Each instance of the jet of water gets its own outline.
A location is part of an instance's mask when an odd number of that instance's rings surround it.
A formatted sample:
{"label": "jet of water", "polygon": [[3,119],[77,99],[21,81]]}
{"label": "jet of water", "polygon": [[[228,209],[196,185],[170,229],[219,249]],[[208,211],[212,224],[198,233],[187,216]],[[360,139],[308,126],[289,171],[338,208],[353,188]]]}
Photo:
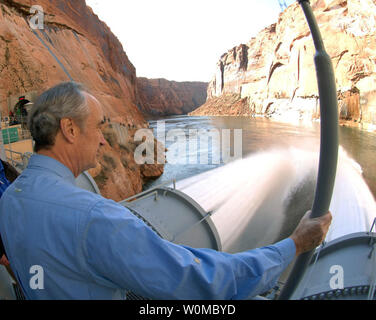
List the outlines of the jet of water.
{"label": "jet of water", "polygon": [[[318,153],[294,148],[276,149],[256,153],[246,158],[234,161],[226,165],[177,182],[177,189],[187,194],[197,202],[207,211],[213,211],[212,219],[218,231],[224,251],[234,252],[270,244],[279,239],[288,236],[295,227],[302,215],[311,208],[313,197],[318,164]],[[330,210],[333,216],[333,221],[325,241],[329,241],[350,233],[368,231],[376,214],[376,203],[368,187],[363,178],[360,166],[346,154],[344,150],[340,148],[336,180]]]}

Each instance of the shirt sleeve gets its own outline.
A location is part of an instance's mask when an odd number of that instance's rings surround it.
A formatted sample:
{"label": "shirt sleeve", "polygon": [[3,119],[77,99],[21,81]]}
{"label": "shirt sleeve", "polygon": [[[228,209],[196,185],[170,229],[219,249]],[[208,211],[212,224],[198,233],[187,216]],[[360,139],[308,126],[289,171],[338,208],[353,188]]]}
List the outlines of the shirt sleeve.
{"label": "shirt sleeve", "polygon": [[266,291],[273,287],[281,274],[294,257],[296,248],[293,240],[289,238],[272,245],[239,253],[232,254],[204,248],[198,249],[172,243],[161,238],[141,220],[134,216],[129,210],[110,200],[97,203],[91,210],[82,232],[82,244],[85,266],[92,280],[103,285],[130,290],[137,294],[153,299],[214,299],[219,300],[242,299],[250,298]]}

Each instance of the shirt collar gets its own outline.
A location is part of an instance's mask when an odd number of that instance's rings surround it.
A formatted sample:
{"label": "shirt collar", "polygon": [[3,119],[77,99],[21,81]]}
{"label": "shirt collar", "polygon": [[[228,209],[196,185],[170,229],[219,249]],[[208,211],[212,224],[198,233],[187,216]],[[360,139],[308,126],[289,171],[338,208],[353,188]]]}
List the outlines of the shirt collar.
{"label": "shirt collar", "polygon": [[48,156],[37,154],[33,154],[29,161],[28,168],[40,168],[44,170],[48,170],[56,174],[71,183],[75,185],[75,178],[71,170],[63,164],[60,162]]}

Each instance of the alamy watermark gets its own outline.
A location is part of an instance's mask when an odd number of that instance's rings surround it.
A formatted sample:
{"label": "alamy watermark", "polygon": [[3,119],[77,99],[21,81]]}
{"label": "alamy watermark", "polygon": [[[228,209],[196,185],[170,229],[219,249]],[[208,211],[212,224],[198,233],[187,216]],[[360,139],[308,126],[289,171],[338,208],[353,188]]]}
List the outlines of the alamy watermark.
{"label": "alamy watermark", "polygon": [[30,288],[34,290],[43,290],[44,288],[44,270],[42,266],[38,265],[34,265],[30,267],[29,272],[32,276],[30,277],[29,284]]}
{"label": "alamy watermark", "polygon": [[[242,129],[217,129],[213,128],[209,130],[203,129],[173,129],[166,131],[165,121],[158,121],[156,129],[156,139],[162,144],[159,147],[155,141],[152,129],[140,129],[136,131],[134,138],[134,142],[141,142],[135,150],[134,155],[135,162],[138,164],[165,164],[166,162],[172,164],[216,164],[227,163],[233,160],[242,158]],[[168,151],[166,154],[164,146],[168,143],[172,143],[168,145]]]}
{"label": "alamy watermark", "polygon": [[[44,290],[44,270],[42,266],[38,265],[32,265],[29,270],[30,275],[29,285],[31,289],[36,290]],[[344,268],[340,265],[332,265],[330,268],[329,273],[333,275],[330,277],[329,284],[330,288],[334,290],[337,289],[344,289]]]}
{"label": "alamy watermark", "polygon": [[31,16],[28,22],[29,22],[29,26],[34,30],[41,29],[39,30],[44,29],[44,11],[42,6],[38,5],[33,5],[32,7],[31,5],[30,12]]}
{"label": "alamy watermark", "polygon": [[329,283],[330,288],[333,289],[344,289],[344,270],[342,266],[340,265],[332,265],[329,270],[330,274],[333,274],[333,276],[331,276]]}

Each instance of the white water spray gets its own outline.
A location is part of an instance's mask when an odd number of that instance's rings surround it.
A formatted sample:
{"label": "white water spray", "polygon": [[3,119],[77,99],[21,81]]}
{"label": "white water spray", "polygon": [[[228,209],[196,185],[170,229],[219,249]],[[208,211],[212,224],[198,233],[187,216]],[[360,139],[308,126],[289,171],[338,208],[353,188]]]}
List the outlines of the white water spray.
{"label": "white water spray", "polygon": [[[218,168],[178,182],[177,188],[191,197],[207,211],[213,211],[212,219],[219,233],[224,251],[235,251],[270,244],[276,239],[286,218],[292,212],[286,212],[287,206],[291,211],[291,201],[301,202],[307,199],[298,199],[292,196],[307,180],[311,181],[316,178],[318,165],[318,153],[305,151],[294,148],[282,150],[272,150],[265,152],[260,152]],[[342,148],[340,148],[336,180],[330,210],[333,216],[333,221],[325,241],[330,241],[341,236],[355,232],[368,231],[376,214],[376,203],[369,189],[362,176],[360,166],[353,160],[349,158]],[[301,209],[305,206],[297,203],[296,210]],[[314,187],[310,195],[313,200]]]}
{"label": "white water spray", "polygon": [[362,170],[359,164],[349,157],[344,150],[340,148],[336,179],[331,202],[330,207],[333,217],[332,224],[325,240],[329,241],[354,232],[366,232],[370,231],[372,223],[376,216],[376,202],[368,186],[362,176]]}

